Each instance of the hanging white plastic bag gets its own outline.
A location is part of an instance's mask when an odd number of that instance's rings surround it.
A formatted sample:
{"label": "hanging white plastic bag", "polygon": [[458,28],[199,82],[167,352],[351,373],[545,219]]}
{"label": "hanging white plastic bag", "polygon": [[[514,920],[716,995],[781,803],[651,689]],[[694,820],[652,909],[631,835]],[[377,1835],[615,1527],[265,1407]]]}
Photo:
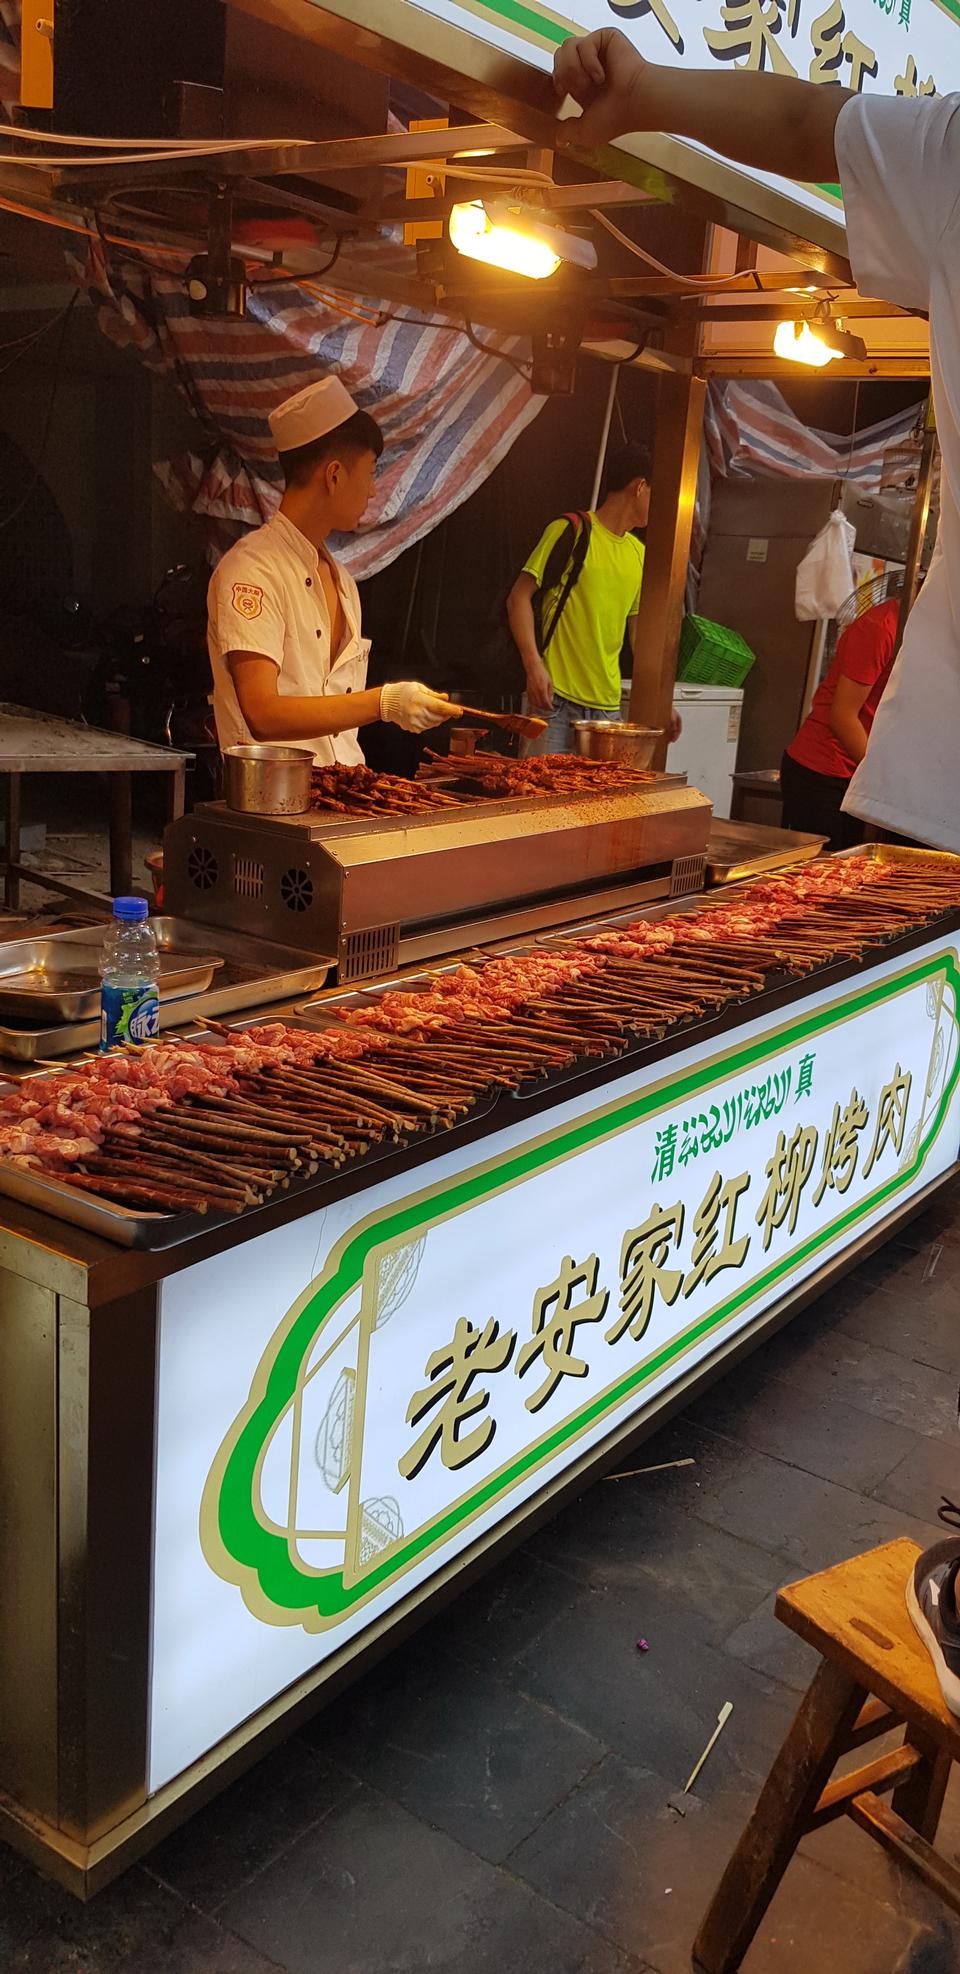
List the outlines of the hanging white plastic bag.
{"label": "hanging white plastic bag", "polygon": [[798,620],[806,621],[835,617],[856,586],[852,558],[856,535],[854,527],[838,507],[830,516],[798,566],[796,577],[795,613]]}

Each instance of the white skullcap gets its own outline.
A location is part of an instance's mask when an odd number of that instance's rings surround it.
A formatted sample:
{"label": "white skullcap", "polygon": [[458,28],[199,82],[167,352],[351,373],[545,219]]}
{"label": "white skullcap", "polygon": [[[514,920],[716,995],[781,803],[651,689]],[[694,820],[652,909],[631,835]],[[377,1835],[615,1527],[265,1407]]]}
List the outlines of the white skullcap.
{"label": "white skullcap", "polygon": [[290,451],[312,442],[343,424],[356,413],[358,407],[338,376],[328,376],[311,384],[279,405],[269,416],[270,430],[279,453]]}

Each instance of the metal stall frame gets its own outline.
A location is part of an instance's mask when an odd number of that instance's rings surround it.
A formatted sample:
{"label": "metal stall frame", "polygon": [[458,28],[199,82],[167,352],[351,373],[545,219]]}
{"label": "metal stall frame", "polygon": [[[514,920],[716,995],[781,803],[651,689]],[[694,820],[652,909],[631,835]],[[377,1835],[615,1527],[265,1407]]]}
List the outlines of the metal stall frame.
{"label": "metal stall frame", "polygon": [[[710,1382],[915,1216],[957,1165],[870,1230],[625,1421],[474,1545],[313,1671],[299,1679],[168,1784],[148,1798],[147,1753],[158,1331],[161,1284],[171,1273],[311,1211],[334,1193],[319,1187],[259,1212],[255,1225],[213,1230],[162,1254],[128,1253],[6,1201],[0,1226],[0,1366],[6,1391],[17,1396],[0,1414],[0,1471],[4,1475],[7,1593],[0,1611],[0,1678],[5,1702],[0,1730],[0,1835],[80,1897],[89,1897],[287,1733],[296,1723],[460,1589],[687,1400],[692,1387]],[[248,182],[356,165],[401,165],[479,148],[550,147],[555,129],[547,77],[402,0],[227,0],[227,4],[452,101],[483,120],[460,130],[400,134],[284,148],[253,144],[218,161],[217,175]],[[843,226],[672,138],[646,136],[580,159],[608,182],[586,187],[592,203],[654,200],[773,247],[831,287],[849,282]],[[699,298],[666,322],[665,348],[637,359],[661,374],[654,492],[644,602],[638,624],[636,690],[664,708],[670,693],[688,550],[704,394]],[[0,192],[54,218],[98,197],[97,167],[64,175],[32,163],[2,168]],[[675,290],[657,277],[636,276],[611,284],[623,296],[658,308]],[[139,186],[197,172],[195,162],[138,166]],[[742,268],[730,277],[730,294],[756,292],[758,279]],[[759,280],[761,295],[783,295],[791,279],[774,273]],[[553,203],[570,210],[583,187],[556,187]],[[403,1155],[410,1171],[436,1155],[427,1148]],[[363,1189],[359,1178],[340,1182],[340,1193]],[[395,281],[389,292],[421,298]],[[916,374],[880,367],[872,375]],[[781,374],[773,358],[762,374]],[[835,375],[858,374],[846,362]]]}
{"label": "metal stall frame", "polygon": [[[606,323],[584,339],[585,353],[646,368],[658,378],[656,459],[644,593],[636,633],[632,718],[654,705],[661,724],[669,708],[689,551],[706,376],[715,375],[795,376],[795,367],[773,356],[744,355],[722,343],[723,325],[805,314],[816,292],[830,292],[868,335],[871,320],[904,316],[900,308],[853,296],[843,220],[828,210],[812,210],[786,189],[675,137],[644,133],[592,151],[569,153],[586,175],[583,183],[548,182],[539,188],[550,211],[575,217],[592,207],[655,204],[691,215],[703,224],[700,268],[712,265],[721,229],[742,239],[721,293],[683,285],[648,270],[605,278],[583,295],[628,307],[651,327],[648,346],[637,350]],[[158,221],[138,218],[136,199],[169,190],[232,188],[235,197],[265,198],[322,217],[339,235],[337,284],[348,292],[369,292],[371,264],[352,266],[346,234],[375,235],[381,223],[444,217],[450,195],[429,199],[389,196],[379,211],[363,205],[350,214],[305,196],[297,181],[326,172],[408,167],[479,152],[524,152],[541,173],[551,162],[555,104],[550,79],[542,70],[479,38],[484,0],[469,0],[479,26],[475,34],[405,0],[226,0],[227,6],[268,26],[422,89],[480,119],[457,128],[396,131],[340,140],[242,143],[205,161],[192,147],[182,155],[135,161],[120,175],[93,155],[67,170],[36,156],[0,168],[0,199],[27,200],[40,217],[73,215],[124,188],[136,197],[124,229],[134,237],[155,232]],[[540,325],[549,323],[553,299],[506,275],[467,290],[471,314],[495,327],[518,298]],[[840,360],[830,376],[895,378],[925,375],[930,363],[915,353]],[[377,291],[403,301],[437,306],[431,283],[386,270]],[[192,246],[175,212],[163,221],[169,240]],[[459,290],[449,289],[449,304],[456,313]]]}

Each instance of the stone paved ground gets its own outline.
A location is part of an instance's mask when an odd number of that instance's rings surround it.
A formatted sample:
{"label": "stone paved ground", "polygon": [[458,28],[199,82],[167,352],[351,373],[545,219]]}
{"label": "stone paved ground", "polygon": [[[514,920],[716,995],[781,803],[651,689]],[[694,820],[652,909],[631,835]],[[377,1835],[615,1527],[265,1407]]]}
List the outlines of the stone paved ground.
{"label": "stone paved ground", "polygon": [[[911,1227],[642,1448],[635,1465],[693,1454],[696,1467],[598,1485],[85,1910],[6,1853],[0,1854],[0,1968],[7,1974],[558,1974],[686,1974],[698,1920],[811,1672],[812,1655],[771,1617],[776,1586],[899,1533],[933,1541],[941,1492],[960,1497],[956,1397],[960,1368],[960,1183]],[[960,1931],[853,1826],[841,1823],[805,1842],[745,1963],[746,1974],[950,1974],[960,1963]],[[735,1712],[682,1820],[670,1808],[726,1699]],[[960,1851],[960,1788],[949,1796],[939,1840],[950,1856]]]}

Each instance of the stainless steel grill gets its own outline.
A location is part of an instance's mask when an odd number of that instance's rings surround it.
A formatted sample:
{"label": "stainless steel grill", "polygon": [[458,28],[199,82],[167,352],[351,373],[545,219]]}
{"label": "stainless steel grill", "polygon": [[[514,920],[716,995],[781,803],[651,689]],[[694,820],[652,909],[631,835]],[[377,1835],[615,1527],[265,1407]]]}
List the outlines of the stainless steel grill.
{"label": "stainless steel grill", "polygon": [[709,801],[677,776],[663,776],[639,792],[491,801],[407,818],[336,820],[324,815],[272,818],[238,814],[222,804],[205,805],[167,828],[164,846],[165,898],[175,914],[316,952],[336,952],[341,980],[371,979],[401,964],[455,951],[474,943],[561,925],[596,910],[631,906],[697,889],[702,884],[711,813]]}

